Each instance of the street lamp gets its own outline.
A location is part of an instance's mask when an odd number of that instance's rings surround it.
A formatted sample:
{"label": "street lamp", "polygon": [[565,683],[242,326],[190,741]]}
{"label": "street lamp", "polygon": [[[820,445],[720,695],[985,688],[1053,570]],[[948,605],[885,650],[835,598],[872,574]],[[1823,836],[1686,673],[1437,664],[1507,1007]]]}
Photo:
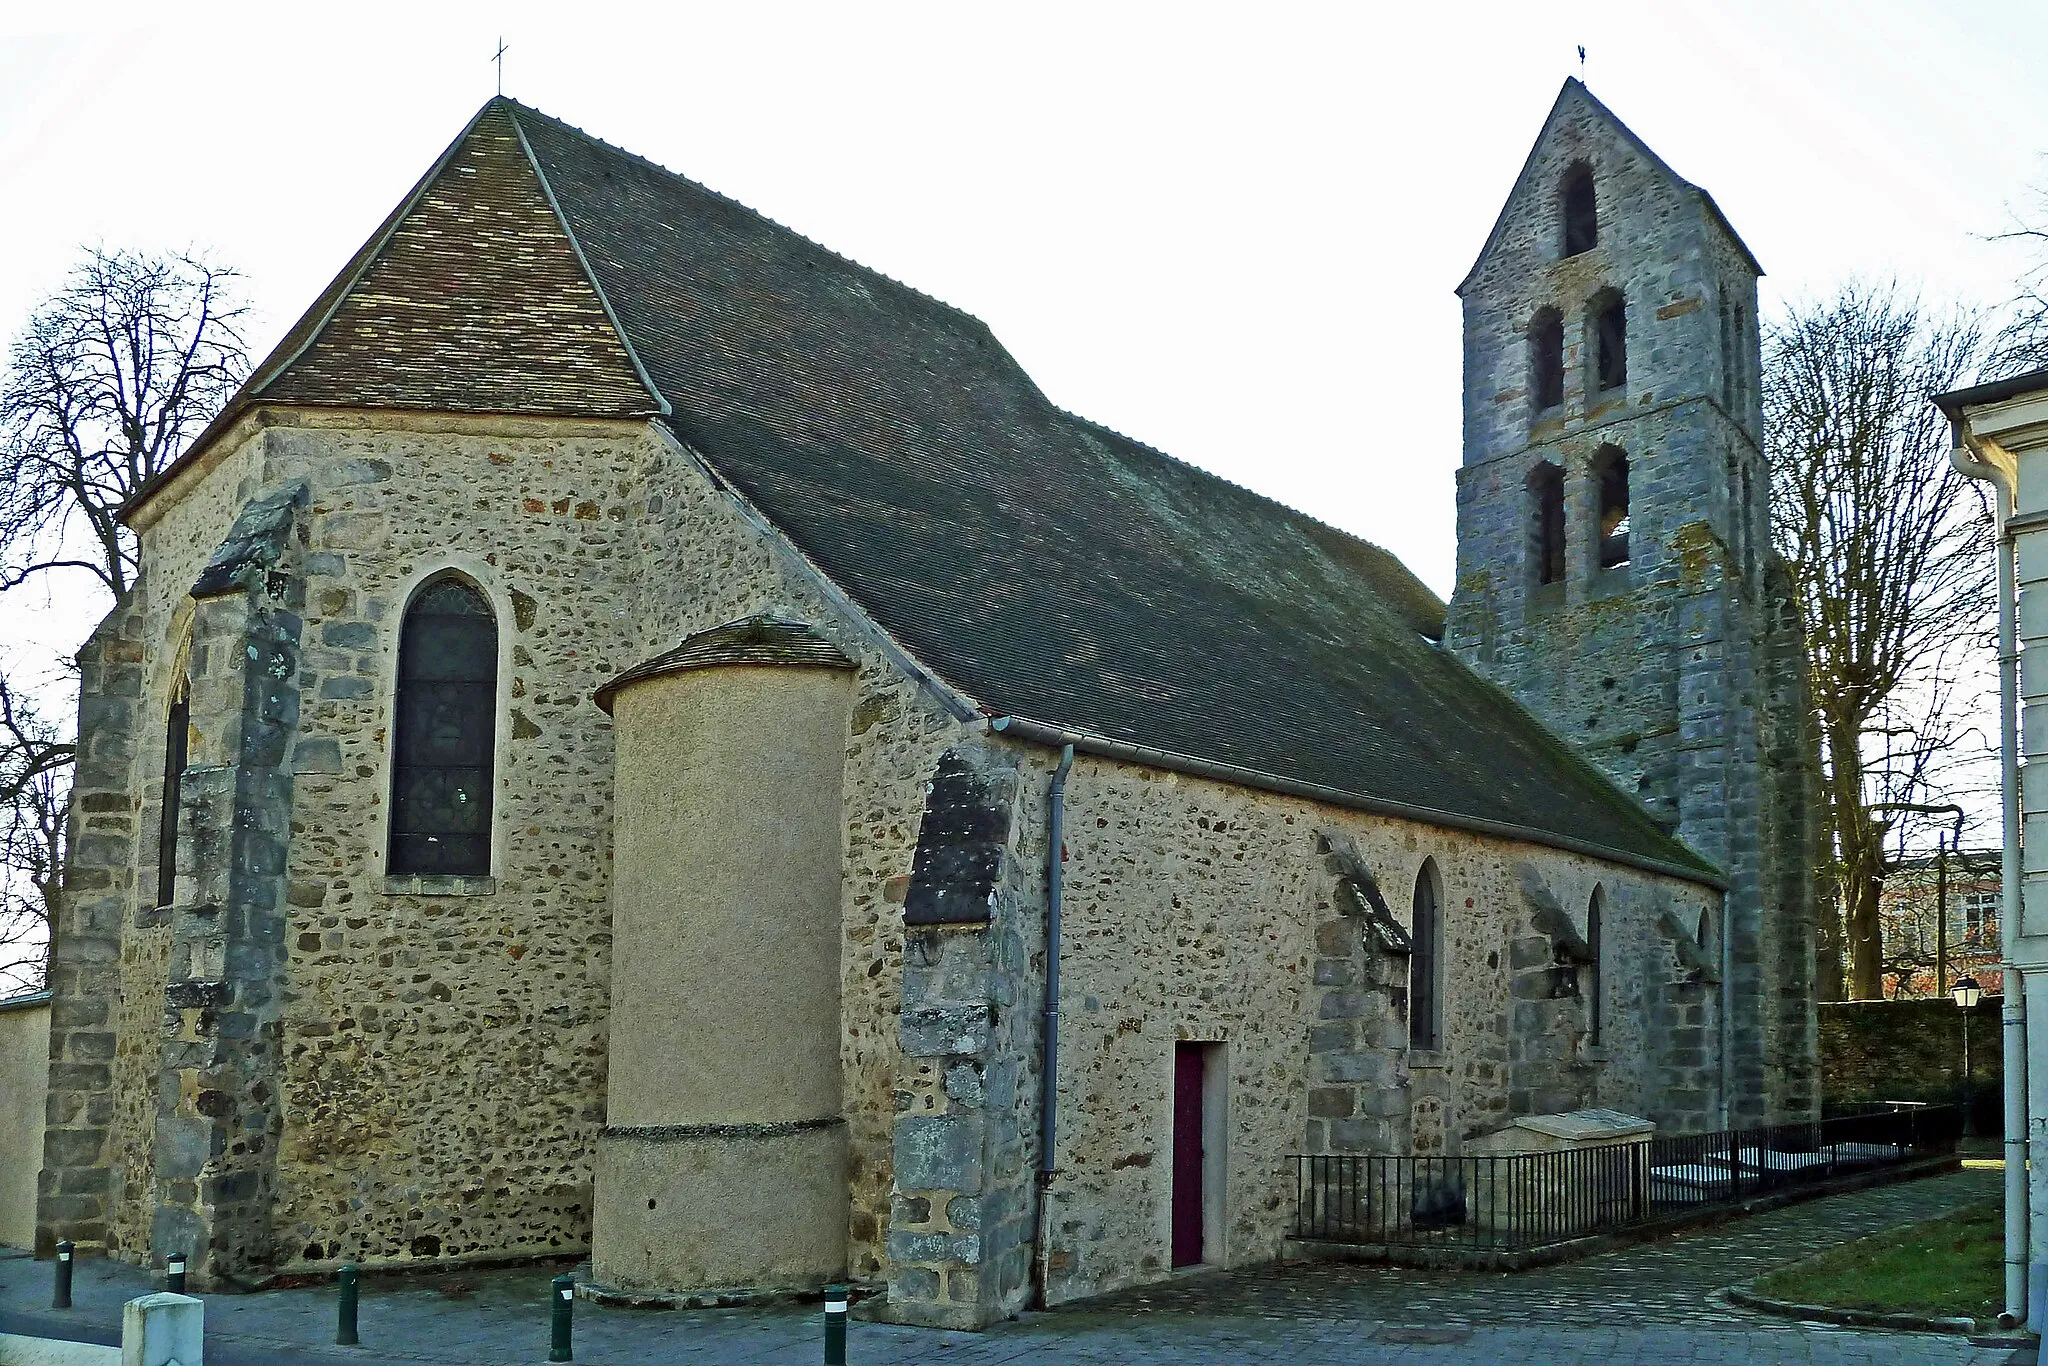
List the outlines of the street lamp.
{"label": "street lamp", "polygon": [[1962,1138],[1975,1138],[1973,1091],[1969,1037],[1969,1021],[1982,996],[1982,989],[1973,977],[1961,977],[1954,982],[1950,993],[1963,1015]]}

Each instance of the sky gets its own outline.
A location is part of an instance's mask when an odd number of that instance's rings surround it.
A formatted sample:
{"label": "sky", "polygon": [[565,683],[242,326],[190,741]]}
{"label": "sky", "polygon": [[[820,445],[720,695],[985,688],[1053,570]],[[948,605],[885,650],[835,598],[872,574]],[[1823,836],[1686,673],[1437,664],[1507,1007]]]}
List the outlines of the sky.
{"label": "sky", "polygon": [[[1460,318],[1454,288],[1472,262],[1563,79],[1583,68],[1590,88],[1684,176],[1708,188],[1766,268],[1765,304],[1821,295],[1848,277],[1903,279],[1936,300],[2002,301],[2020,264],[2013,247],[1987,240],[2048,174],[2048,72],[2027,57],[2048,50],[2048,4],[1810,0],[1516,4],[797,4],[220,6],[110,5],[0,6],[0,333],[10,334],[86,245],[203,249],[244,272],[259,353],[293,321],[494,89],[493,49],[503,36],[505,93],[737,198],[822,243],[983,318],[1055,402],[1391,549],[1441,595],[1454,573],[1453,473],[1459,460]],[[58,590],[53,601],[0,607],[0,649],[74,649],[99,607]]]}

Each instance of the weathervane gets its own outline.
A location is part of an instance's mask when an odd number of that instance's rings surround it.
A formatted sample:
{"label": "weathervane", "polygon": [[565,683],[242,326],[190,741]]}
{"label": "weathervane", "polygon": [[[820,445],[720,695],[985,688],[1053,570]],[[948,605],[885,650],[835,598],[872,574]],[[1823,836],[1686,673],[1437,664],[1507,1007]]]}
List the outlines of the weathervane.
{"label": "weathervane", "polygon": [[[503,57],[508,48],[500,35],[493,60],[497,68],[497,95],[503,96]],[[1580,53],[1583,60],[1583,47]]]}
{"label": "weathervane", "polygon": [[1585,45],[1577,45],[1577,52],[1579,63],[1579,77],[1582,85],[1585,81],[1587,52]]}

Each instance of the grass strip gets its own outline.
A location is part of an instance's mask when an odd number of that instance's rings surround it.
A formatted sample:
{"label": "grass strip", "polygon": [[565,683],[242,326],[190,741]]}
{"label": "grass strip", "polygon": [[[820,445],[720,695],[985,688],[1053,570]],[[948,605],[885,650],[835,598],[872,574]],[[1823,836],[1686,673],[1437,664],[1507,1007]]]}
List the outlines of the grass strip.
{"label": "grass strip", "polygon": [[1796,1303],[1929,1317],[1995,1318],[2003,1304],[2003,1227],[2001,1207],[1995,1201],[1967,1206],[1943,1217],[1874,1234],[1769,1273],[1753,1283],[1757,1294]]}

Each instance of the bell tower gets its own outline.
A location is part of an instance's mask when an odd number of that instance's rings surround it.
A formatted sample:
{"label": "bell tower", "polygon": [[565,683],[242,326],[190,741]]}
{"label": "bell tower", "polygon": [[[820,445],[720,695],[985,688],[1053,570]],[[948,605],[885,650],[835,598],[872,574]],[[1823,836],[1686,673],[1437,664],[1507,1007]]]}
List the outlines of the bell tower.
{"label": "bell tower", "polygon": [[1727,876],[1723,923],[1708,928],[1721,965],[1725,1094],[1711,1103],[1733,1125],[1804,1116],[1819,1105],[1812,986],[1810,835],[1813,790],[1798,621],[1783,575],[1771,566],[1768,478],[1762,457],[1756,296],[1760,267],[1707,194],[1679,177],[1577,80],[1567,80],[1475,265],[1459,288],[1464,317],[1463,461],[1458,477],[1458,578],[1449,613],[1447,646],[1518,699]]}

